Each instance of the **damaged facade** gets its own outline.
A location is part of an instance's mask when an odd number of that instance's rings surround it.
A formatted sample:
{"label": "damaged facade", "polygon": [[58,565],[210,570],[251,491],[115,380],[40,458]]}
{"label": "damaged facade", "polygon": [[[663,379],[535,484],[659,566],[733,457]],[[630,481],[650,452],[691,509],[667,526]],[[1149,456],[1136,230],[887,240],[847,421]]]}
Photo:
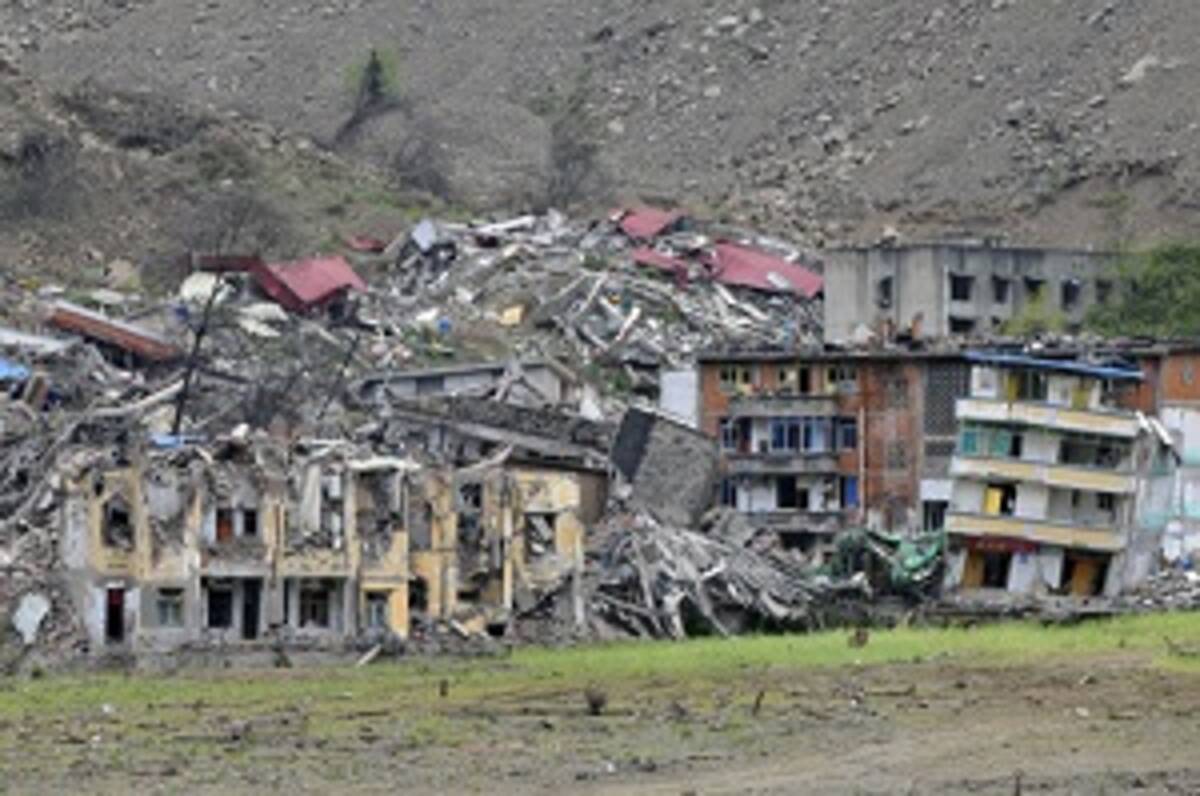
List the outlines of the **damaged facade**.
{"label": "damaged facade", "polygon": [[1000,333],[1002,325],[1036,300],[1063,313],[1071,329],[1079,327],[1087,310],[1111,294],[1116,253],[1012,246],[980,241],[961,241],[878,246],[832,251],[826,264],[824,333],[826,341],[851,341],[873,333],[887,338],[889,331],[911,330],[914,336],[932,339],[953,336],[985,337]]}
{"label": "damaged facade", "polygon": [[969,365],[958,351],[865,351],[802,350],[794,352],[709,352],[700,358],[699,414],[702,428],[720,442],[725,463],[719,501],[746,514],[753,523],[776,530],[787,544],[805,548],[830,545],[836,532],[863,525],[883,531],[906,532],[942,529],[949,496],[949,465],[954,443],[954,401],[968,392]]}
{"label": "damaged facade", "polygon": [[984,587],[1020,592],[1064,593],[1079,596],[1119,593],[1140,583],[1157,566],[1174,479],[1173,448],[1165,428],[1154,418],[1121,407],[1121,396],[1142,379],[1137,369],[1007,354],[972,354],[971,396],[958,401],[959,438],[951,473],[954,477],[951,510],[946,523],[951,539],[947,581],[966,589]]}
{"label": "damaged facade", "polygon": [[594,518],[598,498],[575,478],[555,472],[487,465],[457,470],[424,467],[407,460],[354,456],[336,448],[286,452],[273,445],[263,443],[221,448],[187,447],[167,452],[151,450],[118,467],[93,458],[64,479],[62,550],[76,600],[92,649],[161,650],[265,642],[320,646],[409,637],[415,622],[444,621],[481,629],[507,622],[515,606],[558,584],[581,566],[585,523]]}

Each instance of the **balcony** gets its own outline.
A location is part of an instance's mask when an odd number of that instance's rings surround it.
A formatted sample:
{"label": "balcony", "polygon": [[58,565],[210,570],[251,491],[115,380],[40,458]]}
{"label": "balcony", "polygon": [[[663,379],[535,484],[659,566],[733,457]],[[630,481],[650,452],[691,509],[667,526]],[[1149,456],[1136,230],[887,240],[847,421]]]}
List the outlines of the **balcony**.
{"label": "balcony", "polygon": [[836,395],[822,394],[775,393],[740,396],[733,397],[730,402],[729,416],[733,418],[764,418],[795,416],[836,416],[838,412]]}
{"label": "balcony", "polygon": [[1131,474],[1115,471],[1021,460],[978,457],[967,457],[959,455],[954,457],[951,463],[951,476],[976,479],[1042,483],[1049,487],[1118,494],[1133,494],[1136,488],[1135,479]]}
{"label": "balcony", "polygon": [[1050,428],[1065,431],[1120,437],[1131,439],[1137,436],[1140,427],[1136,417],[1127,412],[1083,410],[1032,402],[1009,402],[994,400],[968,398],[957,400],[956,415],[959,421],[974,421]]}
{"label": "balcony", "polygon": [[727,475],[823,474],[839,472],[837,452],[806,453],[800,452],[777,451],[762,453],[725,453]]}
{"label": "balcony", "polygon": [[946,530],[953,534],[980,537],[998,537],[1023,540],[1067,548],[1084,549],[1108,553],[1120,551],[1125,547],[1121,534],[1114,530],[1076,525],[1042,519],[962,513],[951,513],[947,515]]}

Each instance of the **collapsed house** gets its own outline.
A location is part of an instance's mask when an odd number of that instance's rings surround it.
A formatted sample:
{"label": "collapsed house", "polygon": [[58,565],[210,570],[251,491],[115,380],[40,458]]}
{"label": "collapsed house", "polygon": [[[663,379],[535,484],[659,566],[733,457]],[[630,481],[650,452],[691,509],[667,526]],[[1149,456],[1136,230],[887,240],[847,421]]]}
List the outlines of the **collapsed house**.
{"label": "collapsed house", "polygon": [[91,452],[77,453],[65,476],[60,543],[75,602],[93,650],[169,650],[188,646],[235,645],[267,640],[290,645],[339,646],[357,640],[405,639],[419,622],[449,622],[466,632],[502,629],[516,607],[576,576],[582,564],[585,500],[576,482],[551,471],[515,468],[489,462],[458,470],[422,466],[410,460],[375,456],[340,445],[317,444],[286,450],[264,439],[142,451],[120,464]]}

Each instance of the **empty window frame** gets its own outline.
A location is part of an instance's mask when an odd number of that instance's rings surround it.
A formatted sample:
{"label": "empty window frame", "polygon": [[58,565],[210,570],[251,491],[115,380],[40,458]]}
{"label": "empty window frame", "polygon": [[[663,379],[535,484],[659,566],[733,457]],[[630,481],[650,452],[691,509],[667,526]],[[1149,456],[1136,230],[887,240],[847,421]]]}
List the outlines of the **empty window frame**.
{"label": "empty window frame", "polygon": [[857,419],[853,417],[843,417],[838,419],[837,426],[838,447],[842,450],[856,450],[858,446],[858,428]]}
{"label": "empty window frame", "polygon": [[956,316],[949,316],[949,330],[950,334],[959,335],[966,335],[974,333],[978,324],[975,319]]}
{"label": "empty window frame", "polygon": [[227,581],[208,581],[206,585],[207,597],[207,627],[211,629],[227,629],[233,627],[234,605],[234,594],[232,582]]}
{"label": "empty window frame", "polygon": [[894,281],[891,276],[880,278],[876,285],[876,302],[879,307],[883,309],[891,308],[893,303]]}
{"label": "empty window frame", "polygon": [[726,365],[719,368],[719,382],[721,390],[728,393],[736,393],[748,391],[753,384],[752,369],[748,366]]}
{"label": "empty window frame", "polygon": [[391,630],[390,623],[389,606],[390,594],[386,591],[367,591],[366,596],[366,625],[369,630]]}
{"label": "empty window frame", "polygon": [[950,274],[950,292],[952,301],[968,302],[973,299],[973,295],[975,279],[971,276],[958,274]]}
{"label": "empty window frame", "polygon": [[235,536],[235,528],[234,509],[225,507],[227,508],[217,508],[215,515],[215,533],[216,541],[220,543],[231,542]]}
{"label": "empty window frame", "polygon": [[840,476],[839,481],[840,504],[844,508],[857,508],[859,505],[859,484],[857,476]]}
{"label": "empty window frame", "polygon": [[330,606],[333,595],[333,588],[324,581],[302,581],[300,588],[299,608],[300,612],[299,620],[301,627],[330,628]]}
{"label": "empty window frame", "polygon": [[948,501],[938,500],[927,500],[923,502],[923,529],[926,531],[939,531],[944,529],[945,525],[946,514],[948,509]]}
{"label": "empty window frame", "polygon": [[999,484],[988,484],[984,494],[984,500],[983,513],[992,516],[1013,516],[1015,513],[1017,497],[1017,487],[1013,484],[1001,483]]}
{"label": "empty window frame", "polygon": [[1019,370],[1009,375],[1009,391],[1011,400],[1043,402],[1048,401],[1049,389],[1049,378],[1045,372],[1037,370]]}
{"label": "empty window frame", "polygon": [[791,417],[789,418],[773,418],[770,422],[770,451],[775,452],[795,452],[801,449],[802,423],[800,418]]}
{"label": "empty window frame", "polygon": [[1098,279],[1095,283],[1095,289],[1096,301],[1099,303],[1106,303],[1111,297],[1113,288],[1113,284],[1111,280]]}
{"label": "empty window frame", "polygon": [[161,588],[157,591],[156,600],[156,611],[158,626],[166,628],[182,628],[184,624],[184,590],[180,588]]}
{"label": "empty window frame", "polygon": [[1011,284],[1011,280],[1003,277],[992,276],[992,293],[993,303],[999,305],[1006,305],[1009,301]]}
{"label": "empty window frame", "polygon": [[827,371],[827,391],[848,394],[858,392],[858,376],[856,366],[843,364],[829,367]]}
{"label": "empty window frame", "polygon": [[105,505],[103,532],[103,541],[106,546],[129,550],[134,547],[134,532],[131,513],[127,502],[120,496],[114,496]]}
{"label": "empty window frame", "polygon": [[780,477],[775,479],[776,493],[776,509],[781,510],[796,510],[802,508],[800,494],[804,494],[804,503],[807,504],[807,491],[798,489],[795,477]]}
{"label": "empty window frame", "polygon": [[1045,285],[1045,280],[1033,277],[1025,277],[1023,281],[1027,300],[1032,301],[1037,300],[1041,297],[1042,291]]}
{"label": "empty window frame", "polygon": [[1060,285],[1060,302],[1061,308],[1065,311],[1071,311],[1078,307],[1081,299],[1082,291],[1082,283],[1077,279],[1064,279]]}

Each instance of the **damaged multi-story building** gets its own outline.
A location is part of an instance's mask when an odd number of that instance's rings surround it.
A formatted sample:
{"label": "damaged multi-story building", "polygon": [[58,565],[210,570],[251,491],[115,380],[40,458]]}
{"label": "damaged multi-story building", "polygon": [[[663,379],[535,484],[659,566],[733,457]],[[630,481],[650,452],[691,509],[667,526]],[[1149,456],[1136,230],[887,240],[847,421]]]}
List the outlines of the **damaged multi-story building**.
{"label": "damaged multi-story building", "polygon": [[457,469],[419,465],[411,460],[377,455],[340,443],[316,443],[288,448],[263,440],[224,440],[218,443],[120,452],[85,451],[63,471],[60,546],[79,611],[94,649],[162,650],[193,646],[275,643],[325,645],[408,636],[416,621],[456,622],[463,632],[501,631],[516,610],[570,580],[578,587],[586,515],[593,512],[573,475],[550,468],[514,467],[498,461]]}
{"label": "damaged multi-story building", "polygon": [[699,415],[702,429],[720,441],[725,471],[718,500],[746,514],[758,526],[777,530],[785,544],[807,549],[828,544],[836,532],[855,525],[893,531],[936,530],[942,528],[950,494],[949,465],[954,446],[954,401],[968,393],[970,366],[958,349],[939,351],[895,348],[888,350],[816,350],[706,353],[700,359]]}
{"label": "damaged multi-story building", "polygon": [[1037,301],[1062,315],[1068,328],[1078,328],[1089,308],[1106,300],[1113,290],[1116,254],[1109,252],[1015,246],[986,240],[962,240],[908,243],[836,250],[829,253],[825,268],[824,338],[828,341],[851,341],[866,334],[908,330],[921,337],[986,336],[998,333],[1005,323]]}
{"label": "damaged multi-story building", "polygon": [[1155,417],[1124,407],[1136,402],[1142,372],[1133,365],[1030,356],[1022,353],[967,353],[972,364],[970,395],[957,401],[958,444],[951,470],[954,477],[951,508],[946,523],[951,540],[946,583],[966,589],[991,588],[1023,593],[1114,594],[1139,584],[1158,564],[1174,481],[1174,455],[1170,436]]}

